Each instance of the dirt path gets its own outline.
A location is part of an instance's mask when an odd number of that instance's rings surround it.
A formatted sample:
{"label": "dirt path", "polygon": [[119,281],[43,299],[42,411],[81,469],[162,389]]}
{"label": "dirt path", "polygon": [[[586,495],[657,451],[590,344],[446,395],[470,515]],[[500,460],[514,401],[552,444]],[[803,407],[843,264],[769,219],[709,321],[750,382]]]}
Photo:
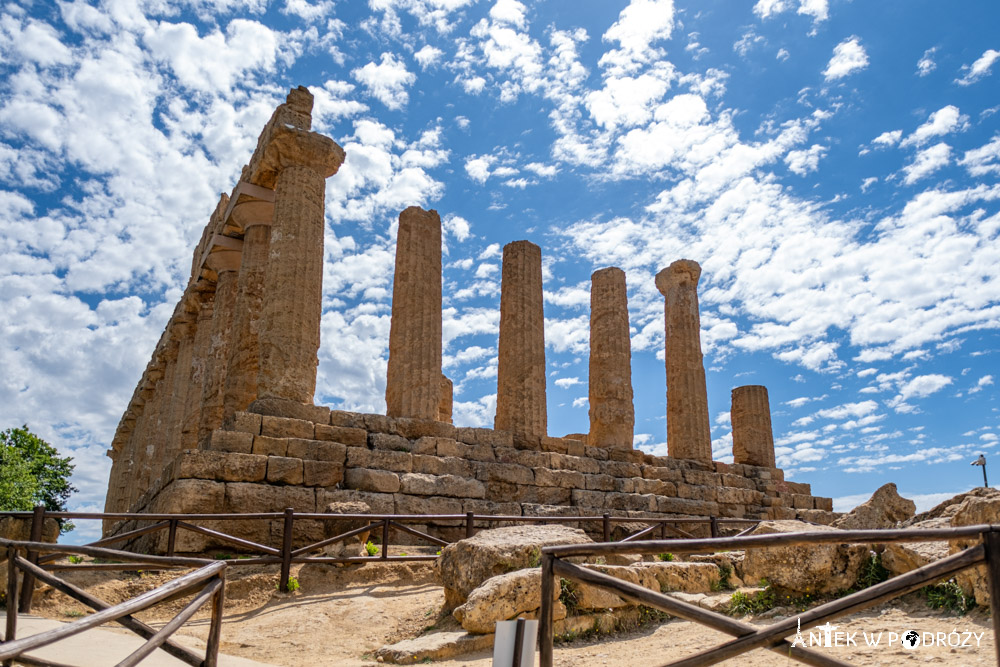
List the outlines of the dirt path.
{"label": "dirt path", "polygon": [[[289,667],[332,665],[347,667],[378,664],[371,657],[380,646],[421,634],[424,629],[441,621],[438,616],[444,596],[428,565],[382,564],[318,574],[299,570],[300,591],[282,596],[275,591],[276,574],[262,568],[231,571],[221,649],[229,654]],[[857,665],[938,664],[972,666],[996,664],[990,618],[981,610],[962,617],[929,610],[919,597],[913,597],[837,621],[837,632],[855,633],[855,645],[846,645],[846,634],[835,647],[816,649]],[[617,667],[664,663],[725,641],[728,637],[689,622],[672,620],[623,635],[556,645],[556,666],[601,665]],[[176,576],[165,574],[114,580],[107,574],[70,575],[84,587],[113,603]],[[904,649],[900,640],[889,646],[889,632],[900,636],[909,630],[931,633],[980,633],[979,646],[971,635],[971,647],[954,647],[936,645]],[[64,620],[83,609],[55,593],[42,594],[35,612]],[[773,652],[758,650],[724,663],[744,667],[798,664]],[[492,656],[485,652],[434,664],[450,667],[461,665],[488,667]],[[181,633],[203,641],[208,632],[208,615],[199,615]],[[177,600],[167,608],[142,617],[153,624],[160,624],[184,604]],[[878,647],[866,646],[862,634],[875,635],[882,634]],[[761,626],[775,621],[770,619],[745,619]]]}

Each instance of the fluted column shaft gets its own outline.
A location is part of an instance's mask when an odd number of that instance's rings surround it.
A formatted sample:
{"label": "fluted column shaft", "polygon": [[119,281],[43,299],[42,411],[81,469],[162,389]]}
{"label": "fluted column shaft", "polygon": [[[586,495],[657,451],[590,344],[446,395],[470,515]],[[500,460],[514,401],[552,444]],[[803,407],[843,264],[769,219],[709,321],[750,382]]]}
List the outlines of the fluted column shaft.
{"label": "fluted column shaft", "polygon": [[441,422],[452,423],[453,403],[453,382],[446,376],[443,373],[440,378],[440,399],[438,407],[438,415],[437,420]]}
{"label": "fluted column shaft", "polygon": [[732,389],[731,416],[734,462],[738,464],[746,464],[758,466],[775,467],[775,457],[773,435],[767,387],[756,385],[749,385]]}
{"label": "fluted column shaft", "polygon": [[400,215],[397,234],[386,392],[387,415],[393,417],[407,417],[430,420],[438,420],[441,399],[442,331],[442,289],[441,222],[436,210],[426,211],[416,206],[405,209]]}
{"label": "fluted column shaft", "polygon": [[186,397],[180,429],[181,435],[179,449],[181,451],[197,448],[198,443],[198,433],[201,420],[202,401],[212,348],[213,319],[215,304],[215,292],[206,290],[201,293],[200,305],[195,327],[189,383],[190,387]]}
{"label": "fluted column shaft", "polygon": [[226,370],[227,370],[234,312],[238,285],[238,272],[240,261],[240,253],[233,251],[220,251],[209,256],[210,267],[218,272],[213,312],[210,345],[206,360],[197,440],[199,444],[207,441],[211,436],[212,431],[221,426],[223,418],[223,394]]}
{"label": "fluted column shaft", "polygon": [[501,310],[499,332],[497,399],[495,429],[511,432],[517,437],[535,439],[547,435],[546,389],[541,251],[538,246],[527,241],[518,241],[505,245],[503,253],[501,291]]}
{"label": "fluted column shaft", "polygon": [[589,407],[590,427],[588,442],[591,446],[632,449],[634,429],[633,389],[631,379],[631,355],[625,271],[611,266],[592,273],[590,333],[589,388]]}
{"label": "fluted column shaft", "polygon": [[175,376],[173,381],[166,430],[166,436],[163,446],[163,454],[160,459],[163,464],[171,461],[181,449],[183,419],[189,391],[191,390],[192,363],[194,352],[196,317],[189,313],[185,313],[186,320],[174,322],[173,331],[177,341],[177,351]]}
{"label": "fluted column shaft", "polygon": [[245,410],[257,396],[260,351],[259,334],[265,279],[269,254],[271,230],[269,224],[254,224],[245,228],[231,343],[229,347],[228,369],[226,374],[223,403],[223,417],[228,417],[239,411]]}
{"label": "fluted column shaft", "polygon": [[668,452],[671,457],[711,462],[712,457],[706,381],[700,341],[700,321],[697,290],[701,269],[696,262],[689,260],[678,260],[656,275],[656,286],[665,298],[665,359],[667,383],[667,436]]}

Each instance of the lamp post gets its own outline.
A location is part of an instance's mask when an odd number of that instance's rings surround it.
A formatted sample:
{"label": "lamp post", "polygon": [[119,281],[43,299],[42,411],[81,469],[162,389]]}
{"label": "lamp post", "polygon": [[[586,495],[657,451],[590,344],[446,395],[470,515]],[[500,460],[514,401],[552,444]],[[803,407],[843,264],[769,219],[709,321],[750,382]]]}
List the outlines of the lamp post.
{"label": "lamp post", "polygon": [[982,468],[984,480],[984,487],[988,488],[988,484],[986,472],[986,461],[984,455],[980,454],[978,458],[971,463],[971,465],[976,466],[981,466]]}

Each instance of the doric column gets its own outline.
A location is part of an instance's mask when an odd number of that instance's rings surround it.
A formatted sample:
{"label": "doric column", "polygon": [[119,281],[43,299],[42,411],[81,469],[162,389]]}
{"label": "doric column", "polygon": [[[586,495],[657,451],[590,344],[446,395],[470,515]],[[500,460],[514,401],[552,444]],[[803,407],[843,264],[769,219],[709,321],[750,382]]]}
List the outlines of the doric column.
{"label": "doric column", "polygon": [[501,310],[499,330],[498,375],[495,429],[513,433],[515,437],[535,439],[547,436],[546,381],[541,253],[539,246],[527,241],[518,241],[507,244],[503,251],[501,291]]}
{"label": "doric column", "polygon": [[442,287],[441,222],[436,210],[427,211],[413,205],[400,214],[397,234],[386,390],[387,415],[391,417],[406,417],[437,421],[441,396],[442,334]]}
{"label": "doric column", "polygon": [[254,202],[235,205],[232,217],[242,224],[244,231],[242,254],[233,327],[224,392],[224,417],[232,416],[235,412],[245,410],[257,398],[260,349],[259,342],[259,331],[265,279],[269,253],[273,202]]}
{"label": "doric column", "polygon": [[731,415],[734,462],[738,464],[746,464],[758,466],[775,467],[775,453],[767,387],[757,385],[740,386],[732,390]]}
{"label": "doric column", "polygon": [[163,465],[168,456],[169,443],[172,434],[173,398],[176,386],[180,383],[177,363],[180,346],[178,340],[168,339],[162,349],[160,360],[163,365],[163,377],[157,385],[155,398],[156,410],[156,426],[148,439],[147,449],[150,455],[146,458],[150,471],[149,481],[155,480],[163,470]]}
{"label": "doric column", "polygon": [[322,306],[325,180],[336,172],[344,158],[344,151],[329,138],[297,128],[275,124],[262,139],[264,143],[253,166],[256,172],[255,183],[268,188],[272,184],[275,192],[274,213],[262,302],[262,319],[265,324],[259,332],[260,362],[258,377],[258,394],[260,398],[276,398],[312,405],[315,389]]}
{"label": "doric column", "polygon": [[238,282],[238,274],[241,253],[234,250],[221,250],[210,254],[206,261],[207,266],[218,274],[216,285],[211,331],[210,347],[206,359],[197,442],[201,444],[209,439],[213,430],[221,426],[223,418],[223,393],[225,377],[229,356],[229,350]]}
{"label": "doric column", "polygon": [[438,407],[438,412],[437,421],[448,423],[452,423],[453,401],[453,383],[448,377],[443,374],[440,377],[440,399]]}
{"label": "doric column", "polygon": [[189,390],[186,396],[180,430],[181,435],[179,451],[194,449],[198,446],[198,434],[201,418],[202,399],[208,369],[209,359],[212,353],[212,337],[215,291],[206,289],[200,292],[199,308],[195,326],[189,384]]}
{"label": "doric column", "polygon": [[169,462],[181,449],[183,422],[188,393],[191,389],[192,362],[194,351],[195,328],[197,323],[196,314],[185,312],[171,324],[171,333],[177,343],[177,352],[175,378],[172,384],[172,390],[164,451],[163,462]]}
{"label": "doric column", "polygon": [[593,272],[592,276],[590,330],[589,403],[590,429],[587,442],[592,446],[633,449],[634,419],[633,392],[631,378],[631,355],[626,283],[625,272],[618,268],[612,267]]}
{"label": "doric column", "polygon": [[712,460],[710,425],[708,411],[706,381],[700,342],[700,322],[697,287],[701,272],[700,266],[692,260],[678,260],[656,275],[656,286],[665,297],[665,347],[667,390],[667,442],[669,455],[676,458],[700,460],[708,462]]}

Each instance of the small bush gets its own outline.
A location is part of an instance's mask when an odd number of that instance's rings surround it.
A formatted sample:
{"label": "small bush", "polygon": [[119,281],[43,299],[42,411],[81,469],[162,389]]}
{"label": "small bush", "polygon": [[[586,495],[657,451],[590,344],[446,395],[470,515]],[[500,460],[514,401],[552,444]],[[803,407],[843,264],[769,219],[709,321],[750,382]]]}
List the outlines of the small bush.
{"label": "small bush", "polygon": [[713,591],[730,590],[734,588],[730,580],[732,573],[732,567],[728,565],[718,565],[720,575],[719,577],[719,581],[711,585],[711,590]]}
{"label": "small bush", "polygon": [[855,589],[859,590],[867,588],[886,581],[890,575],[889,571],[883,566],[881,554],[873,552],[869,552],[869,558],[865,560],[860,570],[858,579],[855,585]]}
{"label": "small bush", "polygon": [[365,549],[369,556],[375,556],[379,553],[379,548],[373,542],[369,540],[365,545]]}
{"label": "small bush", "polygon": [[574,583],[560,577],[560,591],[559,600],[563,603],[567,610],[567,615],[571,616],[575,615],[579,600],[579,593]]}
{"label": "small bush", "polygon": [[[287,593],[293,593],[300,589],[300,584],[295,576],[289,576],[286,588]],[[280,590],[280,581],[277,588]]]}
{"label": "small bush", "polygon": [[662,553],[657,556],[660,561],[664,561],[668,562],[674,560],[674,557],[672,553]]}
{"label": "small bush", "polygon": [[757,614],[762,613],[771,609],[776,605],[776,597],[773,589],[769,586],[763,590],[750,594],[740,591],[733,593],[730,602],[729,613],[732,615],[740,615]]}
{"label": "small bush", "polygon": [[71,555],[67,558],[71,564],[79,564],[83,562],[83,557],[76,555]]}
{"label": "small bush", "polygon": [[975,606],[974,598],[966,595],[960,586],[953,579],[942,583],[924,587],[922,591],[926,599],[927,605],[933,609],[946,609],[963,616]]}

